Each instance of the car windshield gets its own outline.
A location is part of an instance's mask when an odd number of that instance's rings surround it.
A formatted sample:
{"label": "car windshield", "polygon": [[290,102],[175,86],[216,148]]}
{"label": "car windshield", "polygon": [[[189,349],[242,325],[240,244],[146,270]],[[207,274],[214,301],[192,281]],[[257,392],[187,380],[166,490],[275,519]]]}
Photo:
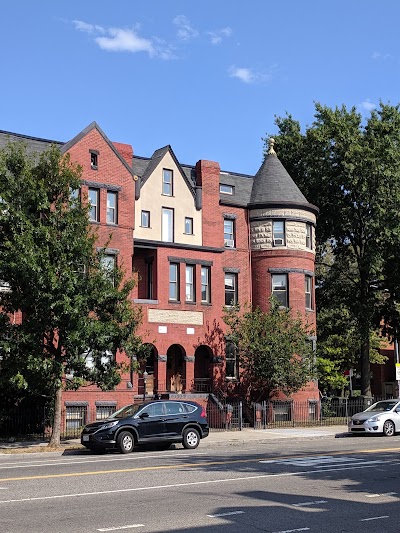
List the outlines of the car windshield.
{"label": "car windshield", "polygon": [[396,401],[381,401],[374,404],[365,410],[366,411],[382,412],[386,411],[390,411],[395,407],[398,402]]}
{"label": "car windshield", "polygon": [[123,407],[108,417],[107,419],[113,419],[117,418],[120,419],[135,415],[138,411],[141,406],[141,404],[132,404]]}

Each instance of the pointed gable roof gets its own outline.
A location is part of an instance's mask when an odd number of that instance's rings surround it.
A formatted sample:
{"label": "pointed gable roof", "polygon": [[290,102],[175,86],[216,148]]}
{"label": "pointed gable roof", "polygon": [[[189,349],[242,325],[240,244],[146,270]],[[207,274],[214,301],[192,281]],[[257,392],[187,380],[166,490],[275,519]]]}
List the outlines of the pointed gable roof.
{"label": "pointed gable roof", "polygon": [[[193,196],[195,199],[196,195],[195,190],[193,184],[188,177],[187,173],[183,170],[182,166],[177,159],[170,145],[168,145],[155,151],[149,160],[147,166],[142,167],[141,180],[141,185],[142,187],[147,180],[154,171],[166,154],[169,153],[176,165],[182,177],[187,185]],[[140,166],[135,168],[137,162],[135,157],[134,160],[134,171],[140,175]]]}
{"label": "pointed gable roof", "polygon": [[109,146],[116,156],[130,173],[133,175],[132,167],[128,164],[113,144],[108,138],[96,122],[94,121],[72,139],[63,145],[61,149],[61,153],[65,153],[74,145],[87,135],[91,130],[96,129],[101,136],[104,140]]}
{"label": "pointed gable roof", "polygon": [[278,205],[289,205],[302,207],[315,212],[319,211],[317,207],[309,203],[298,187],[290,176],[277,156],[273,147],[274,139],[270,139],[270,148],[260,168],[254,178],[249,207],[259,207],[273,204]]}

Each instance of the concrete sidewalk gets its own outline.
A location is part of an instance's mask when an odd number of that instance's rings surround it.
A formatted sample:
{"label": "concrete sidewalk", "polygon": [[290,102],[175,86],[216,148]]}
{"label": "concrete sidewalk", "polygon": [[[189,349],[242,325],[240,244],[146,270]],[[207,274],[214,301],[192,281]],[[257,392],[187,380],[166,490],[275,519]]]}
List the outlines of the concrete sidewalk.
{"label": "concrete sidewalk", "polygon": [[[324,426],[296,428],[258,429],[245,429],[241,431],[211,431],[209,436],[201,442],[200,447],[210,447],[222,445],[238,445],[252,443],[265,443],[272,440],[291,439],[304,439],[328,437],[335,438],[350,436],[345,425],[338,426]],[[47,447],[48,441],[28,441],[0,442],[0,457],[15,453],[19,454],[24,453],[41,453],[45,452],[62,454],[66,450],[80,450],[84,451],[85,449],[80,443],[80,439],[70,439],[62,441],[60,448],[56,450],[51,450]]]}

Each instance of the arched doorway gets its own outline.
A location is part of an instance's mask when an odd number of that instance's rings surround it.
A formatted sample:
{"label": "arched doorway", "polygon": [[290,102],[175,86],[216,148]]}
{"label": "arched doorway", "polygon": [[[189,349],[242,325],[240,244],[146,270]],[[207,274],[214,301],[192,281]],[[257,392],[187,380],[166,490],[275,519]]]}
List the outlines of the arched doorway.
{"label": "arched doorway", "polygon": [[146,394],[152,394],[157,387],[157,371],[156,362],[158,353],[156,347],[151,343],[145,343],[143,346],[145,355],[139,364],[139,372],[138,370],[139,378],[139,394],[144,394],[144,382],[143,377],[145,371],[147,373],[146,380]]}
{"label": "arched doorway", "polygon": [[211,378],[210,369],[212,353],[210,347],[202,345],[196,349],[195,353],[194,376],[194,387],[197,392],[211,392]]}
{"label": "arched doorway", "polygon": [[185,371],[184,360],[185,352],[182,346],[177,344],[174,344],[169,347],[167,351],[167,390],[174,392],[182,392],[185,388]]}

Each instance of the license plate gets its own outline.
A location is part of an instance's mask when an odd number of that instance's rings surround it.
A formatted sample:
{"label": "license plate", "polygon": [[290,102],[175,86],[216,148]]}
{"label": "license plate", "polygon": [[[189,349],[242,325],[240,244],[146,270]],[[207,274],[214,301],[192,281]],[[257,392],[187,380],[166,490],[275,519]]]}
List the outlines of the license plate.
{"label": "license plate", "polygon": [[89,435],[83,435],[82,437],[82,441],[89,441]]}

